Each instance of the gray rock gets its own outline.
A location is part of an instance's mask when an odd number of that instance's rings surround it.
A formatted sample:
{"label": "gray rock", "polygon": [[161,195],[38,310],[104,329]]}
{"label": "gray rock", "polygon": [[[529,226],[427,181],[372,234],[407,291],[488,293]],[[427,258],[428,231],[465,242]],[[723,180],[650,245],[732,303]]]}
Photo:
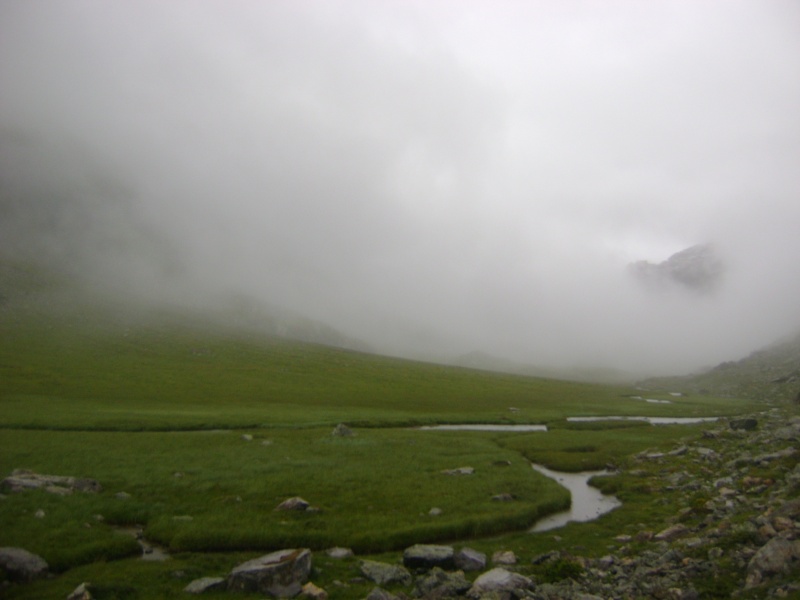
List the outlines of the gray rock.
{"label": "gray rock", "polygon": [[338,547],[334,547],[327,550],[326,549],[326,553],[329,557],[338,559],[342,559],[350,557],[354,555],[353,551],[349,548]]}
{"label": "gray rock", "polygon": [[474,474],[474,468],[467,466],[453,469],[443,470],[442,474],[453,476],[464,475],[470,475]]}
{"label": "gray rock", "polygon": [[506,565],[508,566],[517,564],[517,558],[514,552],[510,550],[501,550],[493,553],[492,558],[492,564]]}
{"label": "gray rock", "polygon": [[327,591],[311,582],[308,582],[302,587],[301,594],[303,597],[308,598],[312,600],[328,600],[329,595],[328,595]]}
{"label": "gray rock", "polygon": [[305,511],[309,509],[311,505],[307,501],[300,497],[293,497],[285,500],[278,505],[275,510],[282,511]]}
{"label": "gray rock", "polygon": [[758,427],[758,421],[754,418],[740,418],[738,419],[734,419],[730,421],[730,428],[734,430],[753,431]]}
{"label": "gray rock", "polygon": [[503,493],[492,496],[491,500],[498,502],[509,502],[515,499],[513,495],[509,493]]}
{"label": "gray rock", "polygon": [[800,559],[800,541],[790,541],[776,536],[759,549],[747,565],[748,584],[756,585],[761,582],[763,576],[789,571],[794,561]]}
{"label": "gray rock", "polygon": [[379,587],[376,587],[367,595],[366,600],[401,600],[400,596],[393,594]]}
{"label": "gray rock", "polygon": [[409,586],[414,582],[410,572],[402,566],[368,560],[362,560],[360,564],[361,573],[369,580],[381,586],[396,584],[405,586]]}
{"label": "gray rock", "polygon": [[102,487],[98,481],[86,478],[77,478],[69,476],[38,474],[32,471],[23,469],[15,469],[11,475],[0,481],[0,488],[5,492],[16,493],[38,489],[60,495],[66,495],[76,491],[95,493],[102,491]]}
{"label": "gray rock", "polygon": [[453,573],[449,573],[438,567],[434,567],[430,572],[416,581],[414,592],[414,596],[428,600],[444,598],[449,598],[462,595],[470,589],[471,583],[464,577],[464,573],[460,571]]}
{"label": "gray rock", "polygon": [[411,569],[420,569],[427,570],[437,567],[444,569],[451,569],[455,567],[454,558],[454,549],[450,546],[418,544],[405,549],[403,556],[403,563],[406,568]]}
{"label": "gray rock", "polygon": [[465,547],[458,551],[453,557],[456,568],[466,571],[478,571],[483,570],[486,566],[487,558],[485,554],[471,548]]}
{"label": "gray rock", "polygon": [[16,547],[2,547],[0,550],[0,567],[6,572],[7,576],[11,581],[28,582],[44,577],[48,574],[48,565],[44,559],[24,549]]}
{"label": "gray rock", "polygon": [[467,594],[470,598],[479,599],[487,595],[492,595],[499,598],[510,598],[514,592],[534,589],[534,585],[532,580],[520,574],[497,567],[479,576],[474,582]]}
{"label": "gray rock", "polygon": [[91,593],[91,585],[87,582],[82,583],[72,591],[66,600],[93,600],[93,596]]}
{"label": "gray rock", "polygon": [[227,586],[226,579],[221,577],[203,577],[192,581],[184,588],[183,592],[194,594],[200,594],[211,591],[216,591],[225,590]]}
{"label": "gray rock", "polygon": [[287,549],[268,554],[241,564],[234,568],[227,577],[227,589],[234,591],[241,591],[263,593],[267,593],[275,597],[291,597],[297,595],[307,581],[311,570],[311,552],[307,549]]}
{"label": "gray rock", "polygon": [[339,423],[333,430],[332,435],[336,437],[351,437],[355,435],[355,432],[349,427],[343,423]]}

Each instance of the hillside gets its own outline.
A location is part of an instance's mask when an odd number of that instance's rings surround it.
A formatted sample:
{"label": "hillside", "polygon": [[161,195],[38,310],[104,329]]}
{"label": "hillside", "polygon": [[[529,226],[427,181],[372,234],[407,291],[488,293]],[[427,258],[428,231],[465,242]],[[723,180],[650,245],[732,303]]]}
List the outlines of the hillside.
{"label": "hillside", "polygon": [[664,388],[679,389],[685,392],[772,401],[800,401],[800,332],[752,353],[741,360],[724,362],[702,373],[679,377],[654,378],[641,382],[642,386],[650,388]]}

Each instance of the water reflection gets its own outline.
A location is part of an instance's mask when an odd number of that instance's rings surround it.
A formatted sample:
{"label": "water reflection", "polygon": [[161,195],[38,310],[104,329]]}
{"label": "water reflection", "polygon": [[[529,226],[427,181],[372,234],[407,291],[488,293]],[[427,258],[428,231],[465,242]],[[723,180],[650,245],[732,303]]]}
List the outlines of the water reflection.
{"label": "water reflection", "polygon": [[590,521],[619,507],[623,503],[614,496],[602,494],[598,489],[593,487],[588,484],[589,479],[595,476],[608,475],[608,471],[599,471],[575,473],[568,473],[553,471],[540,465],[532,464],[533,468],[538,472],[552,479],[570,491],[572,502],[568,510],[550,515],[539,520],[529,531],[534,532],[540,532],[547,531],[561,527],[570,522],[583,522]]}
{"label": "water reflection", "polygon": [[516,424],[501,425],[499,424],[448,424],[446,425],[425,426],[418,428],[424,430],[465,431],[489,431],[512,432],[545,432],[548,430],[546,425]]}
{"label": "water reflection", "polygon": [[718,417],[657,417],[635,416],[604,416],[602,417],[571,417],[567,418],[567,422],[590,422],[607,421],[624,420],[645,421],[654,425],[677,424],[693,424],[705,422],[713,422],[718,420]]}

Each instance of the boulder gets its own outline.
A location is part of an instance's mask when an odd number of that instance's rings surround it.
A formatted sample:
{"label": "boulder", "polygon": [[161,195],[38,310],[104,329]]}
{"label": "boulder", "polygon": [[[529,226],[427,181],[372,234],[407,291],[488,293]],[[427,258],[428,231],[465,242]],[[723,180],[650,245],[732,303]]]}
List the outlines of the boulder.
{"label": "boulder", "polygon": [[468,591],[467,596],[476,600],[488,595],[494,598],[505,599],[510,599],[515,593],[534,589],[534,584],[532,580],[520,574],[497,567],[479,576]]}
{"label": "boulder", "polygon": [[790,541],[781,537],[774,537],[757,551],[748,564],[747,571],[747,586],[752,587],[761,583],[764,576],[779,573],[787,573],[792,568],[792,563],[800,558],[800,540]]}
{"label": "boulder", "polygon": [[361,573],[369,580],[381,586],[397,584],[405,586],[410,586],[413,582],[412,576],[408,570],[402,566],[389,564],[376,561],[366,560],[362,560],[360,564]]}
{"label": "boulder", "polygon": [[454,563],[457,568],[466,571],[479,571],[485,569],[487,558],[485,554],[471,548],[464,547],[454,555]]}
{"label": "boulder", "polygon": [[419,598],[423,598],[429,600],[458,597],[462,595],[470,589],[471,585],[469,581],[464,577],[464,573],[461,570],[454,573],[449,573],[443,570],[438,567],[434,567],[430,572],[416,581],[414,591],[414,595]]}
{"label": "boulder", "polygon": [[413,569],[429,570],[435,567],[439,567],[443,569],[452,569],[455,567],[454,558],[454,550],[451,546],[435,545],[417,544],[406,549],[403,554],[403,563],[406,568]]}
{"label": "boulder", "polygon": [[234,568],[227,577],[227,589],[234,591],[241,591],[270,594],[274,597],[293,597],[301,592],[303,584],[307,583],[311,568],[311,552],[307,549],[287,549],[268,554],[241,564]]}
{"label": "boulder", "polygon": [[203,577],[192,581],[184,588],[183,592],[194,594],[201,594],[207,592],[225,590],[227,586],[226,579],[221,577]]}
{"label": "boulder", "polygon": [[4,570],[11,581],[24,582],[28,582],[47,576],[49,567],[44,559],[24,549],[16,547],[2,547],[0,550],[0,569]]}

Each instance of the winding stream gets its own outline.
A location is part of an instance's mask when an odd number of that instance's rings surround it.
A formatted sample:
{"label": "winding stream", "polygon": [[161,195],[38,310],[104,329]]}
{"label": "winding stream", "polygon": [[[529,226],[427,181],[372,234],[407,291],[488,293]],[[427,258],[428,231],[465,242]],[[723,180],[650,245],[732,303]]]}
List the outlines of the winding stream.
{"label": "winding stream", "polygon": [[589,480],[595,476],[608,475],[609,471],[598,471],[574,473],[569,473],[554,471],[540,465],[532,464],[534,470],[552,479],[570,491],[572,501],[570,509],[542,518],[528,531],[532,533],[547,531],[561,527],[570,522],[584,522],[593,520],[619,507],[623,504],[614,496],[604,494],[597,489],[589,485]]}

